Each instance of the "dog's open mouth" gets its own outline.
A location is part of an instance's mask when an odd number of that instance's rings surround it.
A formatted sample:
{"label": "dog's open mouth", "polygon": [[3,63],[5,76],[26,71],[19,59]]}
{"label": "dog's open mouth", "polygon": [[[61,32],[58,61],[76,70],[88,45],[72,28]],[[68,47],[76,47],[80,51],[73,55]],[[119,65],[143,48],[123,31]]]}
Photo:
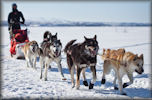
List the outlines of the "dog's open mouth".
{"label": "dog's open mouth", "polygon": [[89,49],[89,51],[91,55],[92,56],[98,55],[97,54],[97,50],[93,49]]}
{"label": "dog's open mouth", "polygon": [[54,52],[55,55],[53,56],[58,57],[60,54],[60,52]]}

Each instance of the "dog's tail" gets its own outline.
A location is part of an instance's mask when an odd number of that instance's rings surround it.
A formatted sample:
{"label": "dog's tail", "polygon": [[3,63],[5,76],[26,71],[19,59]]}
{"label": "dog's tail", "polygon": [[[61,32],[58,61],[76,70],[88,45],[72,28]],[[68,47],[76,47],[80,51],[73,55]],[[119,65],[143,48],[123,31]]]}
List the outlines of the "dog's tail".
{"label": "dog's tail", "polygon": [[70,41],[70,43],[69,41],[65,47],[64,52],[67,53],[70,47],[76,40],[77,39],[73,40]]}
{"label": "dog's tail", "polygon": [[46,31],[43,36],[43,39],[47,39],[49,37],[47,36],[52,34],[48,31]]}

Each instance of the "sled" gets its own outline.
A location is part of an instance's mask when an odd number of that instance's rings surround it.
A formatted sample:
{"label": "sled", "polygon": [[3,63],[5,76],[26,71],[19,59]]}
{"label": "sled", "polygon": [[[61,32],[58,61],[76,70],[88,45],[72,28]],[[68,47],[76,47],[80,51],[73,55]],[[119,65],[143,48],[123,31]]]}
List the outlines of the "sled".
{"label": "sled", "polygon": [[15,58],[16,59],[25,59],[24,54],[22,50],[22,48],[25,44],[29,42],[29,40],[27,32],[27,26],[26,29],[22,30],[23,29],[18,29],[12,30],[10,34],[11,34],[11,44],[10,51],[11,57]]}

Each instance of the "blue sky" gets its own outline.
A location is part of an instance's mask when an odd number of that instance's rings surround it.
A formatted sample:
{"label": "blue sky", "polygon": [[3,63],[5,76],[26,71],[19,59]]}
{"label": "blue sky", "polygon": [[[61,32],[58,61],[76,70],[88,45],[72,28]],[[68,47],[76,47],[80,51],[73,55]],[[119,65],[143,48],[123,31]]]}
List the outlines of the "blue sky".
{"label": "blue sky", "polygon": [[[58,2],[52,1],[42,1],[44,2],[38,1],[15,1],[16,4],[17,2],[18,8],[18,10],[22,11],[23,14],[26,20],[42,20],[49,20],[54,19],[76,21],[81,21],[100,22],[135,22],[150,23],[150,1],[122,1],[124,2],[116,1],[97,1],[91,2],[87,1],[85,2],[79,1],[75,2],[63,1]],[[11,6],[14,2],[12,1],[2,1],[2,20],[7,20],[8,15],[12,10]]]}

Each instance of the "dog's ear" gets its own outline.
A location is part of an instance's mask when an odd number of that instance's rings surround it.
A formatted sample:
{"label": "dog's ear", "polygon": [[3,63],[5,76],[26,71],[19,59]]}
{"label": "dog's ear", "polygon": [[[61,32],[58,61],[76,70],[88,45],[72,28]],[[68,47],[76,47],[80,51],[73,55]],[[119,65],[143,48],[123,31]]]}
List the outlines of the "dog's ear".
{"label": "dog's ear", "polygon": [[58,33],[56,32],[55,36],[57,36]]}
{"label": "dog's ear", "polygon": [[97,36],[95,35],[93,39],[96,40]]}
{"label": "dog's ear", "polygon": [[85,40],[89,39],[88,38],[84,36]]}
{"label": "dog's ear", "polygon": [[61,45],[62,48],[62,44],[60,40],[58,40],[60,45]]}
{"label": "dog's ear", "polygon": [[104,47],[103,49],[103,55],[104,55],[106,50],[105,49]]}
{"label": "dog's ear", "polygon": [[57,40],[57,35],[58,33],[56,32],[55,37]]}
{"label": "dog's ear", "polygon": [[143,61],[143,54],[142,54],[138,57],[141,58]]}
{"label": "dog's ear", "polygon": [[49,34],[51,38],[52,34],[52,33],[50,32]]}
{"label": "dog's ear", "polygon": [[134,61],[136,61],[138,59],[138,55],[136,54],[133,60]]}

